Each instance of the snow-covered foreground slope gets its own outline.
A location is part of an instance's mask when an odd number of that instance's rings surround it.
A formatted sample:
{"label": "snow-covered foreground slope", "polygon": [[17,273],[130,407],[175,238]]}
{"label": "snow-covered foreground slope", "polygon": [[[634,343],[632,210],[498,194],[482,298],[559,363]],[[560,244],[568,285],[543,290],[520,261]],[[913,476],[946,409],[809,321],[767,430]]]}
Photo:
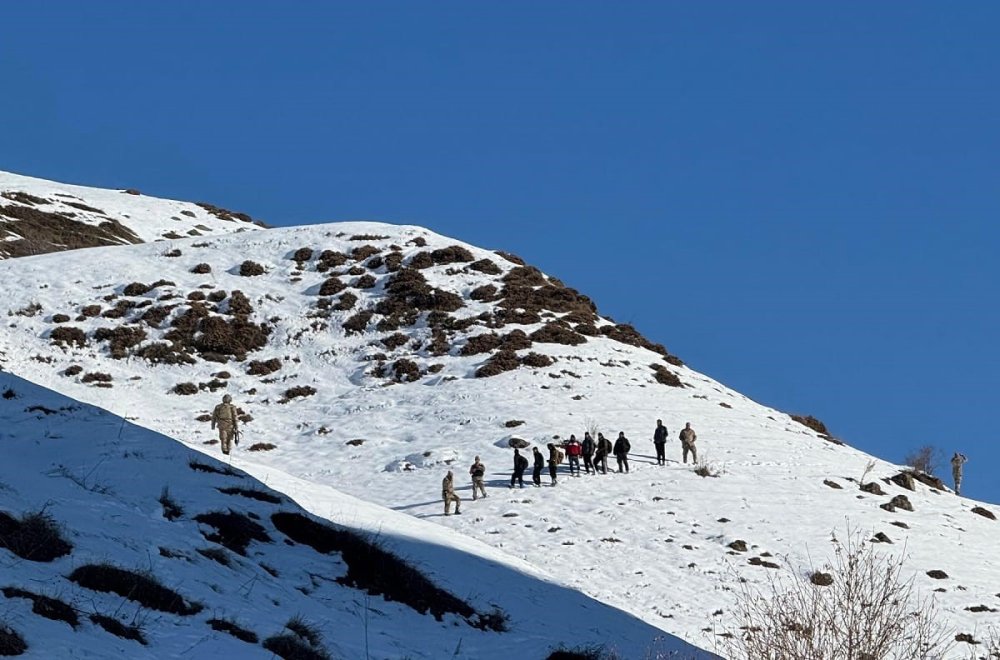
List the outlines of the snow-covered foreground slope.
{"label": "snow-covered foreground slope", "polygon": [[195,204],[146,196],[135,190],[115,191],[59,183],[0,171],[0,259],[101,245],[123,245],[197,236],[210,236],[259,228],[248,215],[228,211],[209,204]]}
{"label": "snow-covered foreground slope", "polygon": [[[226,391],[246,414],[244,441],[232,462],[262,480],[274,470],[433,522],[520,559],[573,588],[708,649],[717,633],[732,626],[731,614],[739,581],[764,587],[772,575],[823,569],[847,528],[889,536],[881,551],[903,555],[920,591],[937,595],[944,623],[971,635],[998,622],[1000,572],[992,545],[1000,523],[973,512],[976,503],[918,483],[914,492],[887,481],[901,468],[835,442],[683,365],[665,351],[595,313],[589,301],[559,282],[496,254],[415,228],[369,223],[343,223],[174,242],[170,255],[158,244],[17,259],[0,264],[10,316],[0,335],[3,368],[84,401],[96,403],[204,451],[217,452],[206,416]],[[623,430],[633,445],[631,473],[569,478],[562,465],[558,486],[507,490],[514,435],[537,447],[591,427],[613,439]],[[439,495],[445,470],[454,469],[462,497],[470,495],[466,471],[477,454],[487,464],[489,498],[463,504],[463,516],[444,518]],[[679,462],[678,431],[688,421],[697,430],[700,456],[718,476],[703,478]],[[670,428],[669,464],[655,466],[651,436],[657,417]],[[906,495],[914,511],[882,509],[895,495]],[[860,491],[860,479],[880,485],[883,495]],[[926,573],[942,569],[949,577],[936,581]],[[729,547],[744,540],[747,553]]]}
{"label": "snow-covered foreground slope", "polygon": [[[38,554],[56,545],[48,543],[21,557],[2,546],[26,547],[6,531],[0,544],[1,622],[25,641],[30,658],[269,658],[266,639],[291,633],[284,625],[296,616],[322,634],[322,645],[333,658],[544,658],[551,648],[612,641],[625,657],[689,647],[635,618],[557,584],[534,567],[444,527],[414,519],[271,469],[266,484],[100,409],[78,403],[8,374],[0,374],[0,433],[6,456],[0,474],[0,518],[43,512],[57,525],[68,548],[54,558]],[[415,608],[337,582],[358,568],[359,557],[336,552],[323,555],[285,526],[307,514],[302,506],[400,556],[437,586],[484,614],[503,612],[508,632],[476,628],[477,615],[419,613]],[[180,596],[143,603],[138,589],[121,595],[99,589],[116,581],[106,576],[96,585],[81,578],[96,565],[109,565],[151,578]],[[105,630],[92,615],[134,627],[142,641],[119,637]],[[245,641],[211,625],[223,620],[259,638]],[[230,527],[206,524],[206,513],[228,518]],[[36,597],[57,599],[62,607],[37,607]],[[183,510],[172,518],[164,501]]]}

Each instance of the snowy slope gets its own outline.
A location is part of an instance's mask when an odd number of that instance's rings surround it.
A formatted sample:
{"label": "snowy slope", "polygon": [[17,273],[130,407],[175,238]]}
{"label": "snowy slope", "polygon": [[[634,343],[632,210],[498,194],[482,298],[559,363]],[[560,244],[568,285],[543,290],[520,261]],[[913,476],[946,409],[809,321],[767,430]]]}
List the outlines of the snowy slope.
{"label": "snowy slope", "polygon": [[[0,435],[7,454],[0,477],[0,511],[15,518],[42,510],[58,524],[72,551],[51,561],[25,560],[0,547],[1,623],[18,632],[27,644],[30,658],[262,658],[275,657],[260,643],[283,632],[286,621],[296,616],[317,629],[331,658],[543,657],[558,644],[599,643],[613,637],[619,650],[630,657],[650,649],[688,648],[638,620],[554,583],[543,572],[451,530],[378,507],[271,469],[267,485],[236,470],[223,474],[193,470],[191,464],[225,472],[226,466],[100,409],[78,403],[7,374],[0,374]],[[304,543],[291,543],[271,515],[305,515],[289,494],[306,508],[367,537],[409,561],[434,583],[484,613],[500,611],[508,615],[508,633],[477,629],[458,614],[422,614],[407,605],[337,583],[351,565],[337,553],[321,554]],[[165,612],[69,578],[89,565],[105,564],[149,575],[180,594],[189,614]],[[267,538],[251,540],[242,555],[211,535],[218,530],[194,519],[209,512],[236,514],[260,525]],[[56,599],[75,612],[75,621],[31,611],[33,603],[23,592]],[[138,628],[143,642],[112,635],[90,618],[95,613]],[[212,619],[230,622],[257,635],[259,642],[245,641],[211,627]],[[170,520],[161,501],[164,487],[183,514]]]}
{"label": "snowy slope", "polygon": [[[943,622],[968,634],[998,623],[997,583],[1000,577],[992,545],[1000,523],[972,512],[977,503],[919,484],[913,492],[888,481],[901,467],[830,441],[781,412],[759,405],[651,347],[630,345],[643,342],[589,310],[587,301],[555,281],[496,254],[414,227],[367,223],[341,223],[174,242],[179,255],[167,256],[161,246],[147,245],[13,260],[0,264],[7,290],[8,323],[0,333],[3,368],[85,402],[93,402],[206,452],[217,451],[205,417],[225,390],[252,419],[232,462],[262,480],[275,470],[435,523],[518,558],[571,587],[707,649],[731,623],[735,584],[765,585],[772,574],[824,569],[832,552],[831,538],[852,529],[889,535],[881,551],[904,555],[920,590],[938,596]],[[572,478],[562,473],[557,487],[508,491],[511,435],[537,446],[594,426],[612,439],[623,430],[634,445],[631,473]],[[465,504],[463,517],[442,517],[439,484],[446,469],[455,468],[462,496],[468,496],[467,468],[476,454],[488,465],[489,499]],[[700,454],[720,476],[704,479],[679,462],[677,432],[688,420],[696,427]],[[556,360],[549,367],[537,358],[493,377],[476,378],[502,341],[517,347],[518,359],[534,353]],[[396,260],[419,271],[427,285],[404,302],[393,292]],[[175,351],[189,350],[192,364],[154,364],[137,354],[179,356],[149,349],[173,332]],[[671,430],[667,467],[655,466],[650,438],[657,417]],[[142,342],[112,351],[113,329],[124,325],[144,331],[118,336]],[[202,316],[219,319],[209,334],[183,335]],[[880,508],[899,493],[907,495],[915,511]],[[492,349],[467,355],[471,337],[493,333],[501,338],[475,341]],[[861,492],[857,480],[879,483],[884,496]],[[249,363],[271,359],[280,367],[269,373]],[[945,570],[949,579],[932,580],[926,571]],[[227,355],[236,332],[247,340]],[[736,540],[746,541],[748,553],[729,549]],[[541,300],[526,298],[525,288],[544,293]],[[247,451],[254,444],[274,445],[268,451]],[[360,310],[374,310],[367,323],[357,317]],[[84,381],[96,371],[111,381]],[[406,304],[424,309],[407,318]],[[357,299],[344,311],[346,293]]]}
{"label": "snowy slope", "polygon": [[259,228],[248,215],[232,212],[207,204],[198,204],[160,199],[143,195],[138,190],[114,191],[64,184],[0,171],[0,259],[99,245],[120,245],[195,236],[210,236]]}

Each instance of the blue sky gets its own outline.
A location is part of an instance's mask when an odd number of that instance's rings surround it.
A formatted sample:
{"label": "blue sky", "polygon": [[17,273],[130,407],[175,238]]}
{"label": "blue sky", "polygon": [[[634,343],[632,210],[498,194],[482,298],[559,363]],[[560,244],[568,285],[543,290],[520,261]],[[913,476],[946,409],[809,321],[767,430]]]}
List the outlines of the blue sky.
{"label": "blue sky", "polygon": [[53,1],[6,6],[0,52],[0,169],[87,185],[138,188],[149,194],[217,203],[281,225],[347,219],[416,223],[479,245],[512,251],[596,299],[603,313],[631,323],[700,370],[770,406],[818,416],[849,443],[894,461],[924,443],[968,454],[966,493],[1000,502],[1000,487],[989,468],[1000,460],[994,424],[1000,355],[996,288],[1000,239],[1000,41],[994,37],[1000,9],[996,3],[607,2],[138,3]]}

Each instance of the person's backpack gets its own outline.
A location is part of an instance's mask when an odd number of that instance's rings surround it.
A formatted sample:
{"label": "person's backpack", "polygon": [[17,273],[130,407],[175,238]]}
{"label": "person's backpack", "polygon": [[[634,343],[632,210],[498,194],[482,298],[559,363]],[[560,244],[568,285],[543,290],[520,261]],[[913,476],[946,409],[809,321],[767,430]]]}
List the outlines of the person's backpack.
{"label": "person's backpack", "polygon": [[558,465],[562,463],[564,459],[564,454],[562,450],[557,448],[556,451],[556,464]]}
{"label": "person's backpack", "polygon": [[517,456],[517,465],[518,469],[523,471],[528,467],[529,463],[528,459],[522,455]]}
{"label": "person's backpack", "polygon": [[477,466],[473,466],[472,475],[475,478],[482,478],[484,475],[484,466],[480,465],[475,465]]}
{"label": "person's backpack", "polygon": [[631,448],[630,442],[626,439],[623,439],[623,448],[625,453],[626,453],[630,452]]}

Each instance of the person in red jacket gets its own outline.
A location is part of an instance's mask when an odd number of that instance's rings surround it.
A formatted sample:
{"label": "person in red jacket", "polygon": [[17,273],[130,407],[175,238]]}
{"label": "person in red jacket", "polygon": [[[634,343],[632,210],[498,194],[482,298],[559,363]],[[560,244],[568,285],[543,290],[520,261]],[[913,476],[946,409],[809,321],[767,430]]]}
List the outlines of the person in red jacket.
{"label": "person in red jacket", "polygon": [[566,454],[568,458],[568,463],[571,476],[580,476],[580,459],[582,452],[582,448],[579,442],[576,440],[575,435],[571,435],[566,447]]}

